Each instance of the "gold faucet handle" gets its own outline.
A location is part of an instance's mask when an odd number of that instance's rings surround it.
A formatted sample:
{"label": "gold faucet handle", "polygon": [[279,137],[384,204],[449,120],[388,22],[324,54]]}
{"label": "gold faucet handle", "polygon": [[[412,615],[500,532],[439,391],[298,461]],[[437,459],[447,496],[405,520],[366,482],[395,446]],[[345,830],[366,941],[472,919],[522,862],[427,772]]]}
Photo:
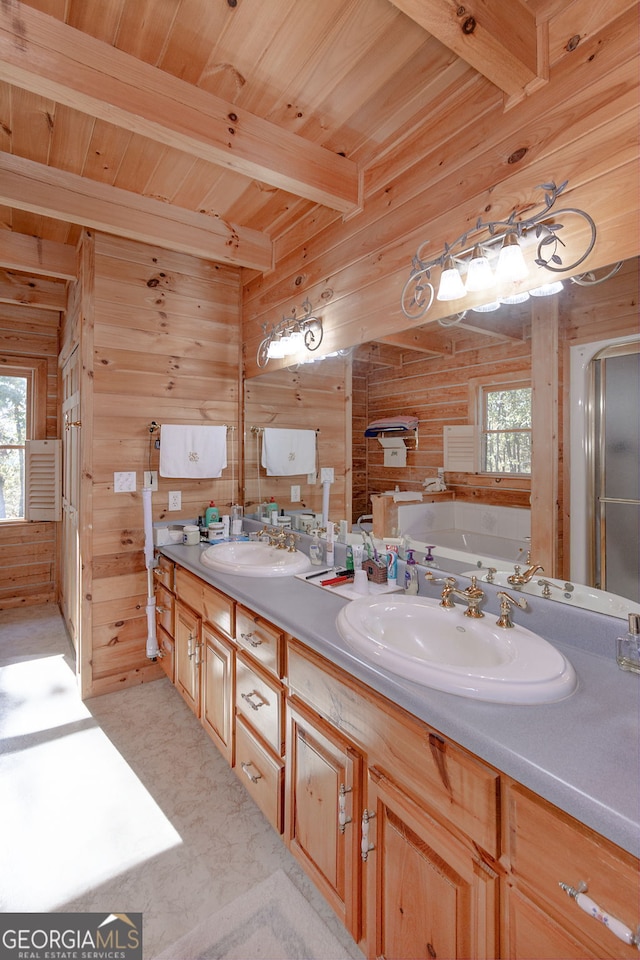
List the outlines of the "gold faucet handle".
{"label": "gold faucet handle", "polygon": [[477,577],[472,575],[471,580],[471,585],[465,589],[464,593],[467,598],[481,600],[485,595],[482,589],[477,586]]}

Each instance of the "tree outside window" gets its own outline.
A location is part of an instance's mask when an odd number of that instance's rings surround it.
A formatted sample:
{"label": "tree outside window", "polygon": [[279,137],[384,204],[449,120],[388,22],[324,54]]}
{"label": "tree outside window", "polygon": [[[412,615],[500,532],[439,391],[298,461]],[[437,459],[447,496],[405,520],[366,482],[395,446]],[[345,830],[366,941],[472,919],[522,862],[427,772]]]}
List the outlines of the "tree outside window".
{"label": "tree outside window", "polygon": [[29,420],[28,406],[30,377],[24,376],[2,375],[0,379],[0,520],[10,520],[23,519],[25,512],[25,445]]}
{"label": "tree outside window", "polygon": [[531,386],[522,384],[515,386],[500,386],[484,387],[481,394],[482,416],[482,470],[486,473],[531,475],[531,426],[532,422],[531,399]]}

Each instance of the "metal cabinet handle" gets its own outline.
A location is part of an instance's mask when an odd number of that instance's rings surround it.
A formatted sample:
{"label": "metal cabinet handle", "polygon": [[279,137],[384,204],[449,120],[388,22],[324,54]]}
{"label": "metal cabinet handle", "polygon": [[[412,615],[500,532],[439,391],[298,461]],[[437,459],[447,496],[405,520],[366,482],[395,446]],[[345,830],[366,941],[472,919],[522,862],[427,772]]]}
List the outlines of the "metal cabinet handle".
{"label": "metal cabinet handle", "polygon": [[248,769],[254,765],[250,760],[249,762],[241,762],[241,769],[252,783],[257,783],[263,777],[259,774],[255,775]]}
{"label": "metal cabinet handle", "polygon": [[192,659],[195,653],[193,645],[194,638],[190,633],[187,640],[187,655],[189,659]]}
{"label": "metal cabinet handle", "polygon": [[200,666],[202,662],[201,651],[203,645],[202,641],[196,644],[195,651],[195,665],[196,667]]}
{"label": "metal cabinet handle", "polygon": [[365,809],[362,814],[361,829],[361,858],[363,862],[367,862],[369,852],[375,849],[375,845],[369,841],[369,823],[372,818],[375,817],[375,812]]}
{"label": "metal cabinet handle", "polygon": [[559,886],[572,898],[581,909],[596,920],[602,923],[618,938],[636,949],[640,950],[640,927],[635,932],[621,921],[609,914],[596,904],[591,898],[584,895],[588,888],[587,884],[583,882],[578,883],[577,888],[563,882],[559,882]]}
{"label": "metal cabinet handle", "polygon": [[156,606],[156,612],[159,614],[164,614],[168,612],[167,608],[160,606]]}
{"label": "metal cabinet handle", "polygon": [[263,640],[258,638],[253,639],[254,635],[252,631],[248,633],[241,633],[240,636],[242,640],[249,644],[253,647],[257,647],[263,643]]}
{"label": "metal cabinet handle", "polygon": [[340,785],[338,797],[338,818],[339,832],[344,835],[346,825],[352,822],[352,818],[347,816],[346,811],[346,794],[352,792],[352,787],[347,788],[343,782]]}
{"label": "metal cabinet handle", "polygon": [[[249,705],[256,712],[261,707],[265,705],[266,701],[260,697],[259,691],[254,690],[250,693],[242,693],[241,696]],[[251,698],[255,696],[260,698],[260,702],[254,703]]]}

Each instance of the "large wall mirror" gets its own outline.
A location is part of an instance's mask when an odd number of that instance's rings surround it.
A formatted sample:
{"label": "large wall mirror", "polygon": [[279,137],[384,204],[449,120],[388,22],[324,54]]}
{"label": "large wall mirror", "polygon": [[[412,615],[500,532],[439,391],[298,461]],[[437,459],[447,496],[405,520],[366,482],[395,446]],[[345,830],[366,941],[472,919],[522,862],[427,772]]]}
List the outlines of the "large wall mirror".
{"label": "large wall mirror", "polygon": [[[267,477],[259,465],[260,429],[269,426],[318,430],[318,470],[328,466],[336,470],[331,488],[330,519],[354,521],[371,513],[371,497],[393,489],[423,491],[425,478],[433,478],[444,464],[444,427],[473,424],[480,390],[487,385],[529,383],[553,398],[533,422],[534,471],[555,473],[547,486],[539,487],[540,476],[496,476],[468,470],[446,470],[447,491],[456,502],[533,511],[532,539],[535,551],[536,532],[553,516],[553,569],[545,568],[549,576],[599,586],[638,603],[639,496],[638,491],[638,259],[632,259],[614,271],[605,268],[595,274],[596,283],[565,282],[552,307],[532,298],[487,314],[471,312],[446,324],[430,323],[353,348],[345,354],[308,364],[266,370],[258,377],[245,381],[245,505],[250,513],[257,503],[272,496],[284,510],[322,510],[322,484],[319,477]],[[402,414],[419,417],[418,449],[408,449],[405,468],[386,466],[383,446],[363,435],[370,420]],[[613,476],[612,457],[617,449],[624,461],[616,476],[626,475],[630,482],[623,488],[596,491],[594,484],[607,468]],[[613,348],[626,357],[617,368],[598,364],[603,351]],[[605,425],[611,442],[608,450],[595,441],[596,431]],[[546,323],[554,336],[541,340],[540,327]],[[610,393],[616,384],[624,385],[616,397]],[[300,501],[291,500],[292,486]]]}

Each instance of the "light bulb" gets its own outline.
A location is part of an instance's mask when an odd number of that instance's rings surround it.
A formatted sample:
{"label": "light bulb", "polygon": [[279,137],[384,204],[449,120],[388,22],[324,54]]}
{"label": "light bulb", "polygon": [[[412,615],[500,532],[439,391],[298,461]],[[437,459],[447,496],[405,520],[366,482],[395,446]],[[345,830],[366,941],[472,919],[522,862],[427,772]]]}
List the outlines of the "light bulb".
{"label": "light bulb", "polygon": [[561,281],[557,280],[542,285],[529,291],[530,295],[534,297],[543,297],[557,294],[563,289],[563,285]]}
{"label": "light bulb", "polygon": [[469,262],[465,286],[467,292],[473,292],[483,290],[493,286],[495,279],[490,265],[480,246],[476,245],[473,250],[471,258]]}
{"label": "light bulb", "polygon": [[441,301],[448,301],[463,298],[466,294],[465,288],[459,273],[452,258],[448,257],[445,261],[443,271],[441,276],[437,299]]}
{"label": "light bulb", "polygon": [[298,329],[286,337],[284,346],[285,356],[289,356],[298,352],[304,345],[304,338],[302,334]]}
{"label": "light bulb", "polygon": [[267,353],[267,357],[271,359],[282,359],[285,355],[284,345],[281,338],[279,337],[271,340],[268,346]]}
{"label": "light bulb", "polygon": [[514,232],[506,234],[502,247],[499,253],[496,269],[496,280],[499,282],[514,282],[524,280],[528,275],[528,268],[518,241],[517,235]]}

